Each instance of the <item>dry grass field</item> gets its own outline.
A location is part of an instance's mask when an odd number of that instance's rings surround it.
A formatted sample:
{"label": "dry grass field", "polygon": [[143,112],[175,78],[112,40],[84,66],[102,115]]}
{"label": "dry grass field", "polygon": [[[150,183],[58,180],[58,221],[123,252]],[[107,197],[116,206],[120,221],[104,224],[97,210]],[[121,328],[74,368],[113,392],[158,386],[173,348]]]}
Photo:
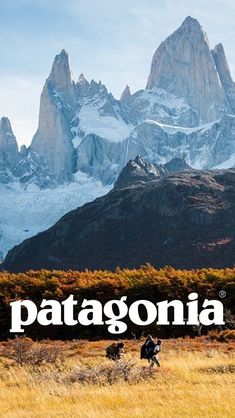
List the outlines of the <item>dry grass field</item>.
{"label": "dry grass field", "polygon": [[[105,358],[105,349],[110,342],[106,341],[91,342],[85,341],[56,342],[48,341],[36,344],[37,356],[41,353],[52,362],[48,364],[24,363],[24,352],[10,353],[13,343],[1,343],[0,348],[0,416],[6,418],[49,418],[53,417],[110,418],[159,417],[170,418],[199,417],[218,418],[235,417],[235,398],[234,377],[235,367],[234,354],[235,342],[232,338],[223,343],[207,337],[200,337],[193,339],[164,340],[161,356],[161,368],[150,371],[146,360],[139,360],[139,351],[142,341],[125,341],[126,352],[124,358],[118,362],[113,362]],[[23,365],[16,364],[16,359],[19,363],[19,355]]]}

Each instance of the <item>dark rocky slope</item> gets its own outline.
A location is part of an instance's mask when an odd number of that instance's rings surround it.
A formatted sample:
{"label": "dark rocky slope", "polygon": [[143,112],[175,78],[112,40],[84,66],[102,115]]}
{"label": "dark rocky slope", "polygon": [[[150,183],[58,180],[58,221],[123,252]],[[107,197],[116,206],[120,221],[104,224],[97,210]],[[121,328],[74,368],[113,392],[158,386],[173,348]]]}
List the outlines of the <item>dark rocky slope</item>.
{"label": "dark rocky slope", "polygon": [[[121,182],[110,193],[67,214],[48,230],[32,238],[13,248],[6,257],[3,268],[10,271],[20,271],[45,268],[52,269],[113,269],[117,266],[124,267],[137,267],[148,262],[158,267],[171,265],[177,268],[226,267],[235,265],[235,170],[204,172],[186,172],[161,175],[156,171],[153,175],[154,167],[149,165],[151,174],[148,180],[146,174],[144,181],[138,180],[138,170],[134,164],[137,175],[130,175],[131,165],[127,171],[127,182],[122,172]],[[140,170],[142,174],[149,169],[142,167]],[[129,183],[130,177],[133,182]]]}

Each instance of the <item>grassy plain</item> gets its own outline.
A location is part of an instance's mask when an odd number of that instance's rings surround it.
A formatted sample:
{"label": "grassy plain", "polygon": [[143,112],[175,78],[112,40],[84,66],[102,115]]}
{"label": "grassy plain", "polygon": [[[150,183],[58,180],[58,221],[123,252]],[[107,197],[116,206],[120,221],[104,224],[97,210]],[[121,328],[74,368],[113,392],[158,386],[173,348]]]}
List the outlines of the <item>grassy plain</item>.
{"label": "grassy plain", "polygon": [[[105,358],[105,349],[110,342],[106,341],[89,342],[76,340],[68,342],[60,342],[47,341],[43,343],[49,351],[57,347],[62,357],[51,364],[43,364],[39,366],[30,364],[17,365],[15,361],[4,355],[7,344],[1,343],[0,348],[0,416],[6,418],[49,418],[53,417],[104,418],[131,418],[142,417],[151,418],[155,417],[170,418],[198,417],[205,418],[227,418],[235,417],[235,384],[234,380],[235,364],[234,353],[235,343],[233,339],[223,342],[206,337],[199,337],[194,339],[188,339],[164,340],[161,356],[161,368],[149,372],[147,361],[139,359],[139,351],[142,341],[125,341],[126,352],[118,367],[121,371],[120,378],[113,378],[112,371],[117,365]],[[89,374],[92,369],[92,378]],[[128,371],[123,373],[124,369]]]}

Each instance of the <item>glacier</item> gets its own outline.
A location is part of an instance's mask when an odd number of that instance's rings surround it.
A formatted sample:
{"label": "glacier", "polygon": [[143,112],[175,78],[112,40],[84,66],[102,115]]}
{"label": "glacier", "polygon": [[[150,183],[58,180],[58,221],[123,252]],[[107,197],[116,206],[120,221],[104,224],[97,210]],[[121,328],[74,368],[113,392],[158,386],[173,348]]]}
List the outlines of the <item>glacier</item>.
{"label": "glacier", "polygon": [[39,186],[31,185],[26,189],[22,189],[17,182],[10,185],[0,184],[0,200],[1,204],[0,217],[0,260],[3,259],[9,249],[41,231],[47,229],[57,221],[61,216],[70,211],[105,194],[110,190],[110,186],[105,186],[99,181],[95,181],[90,177],[83,173],[77,173],[72,183],[63,185],[53,188],[39,189]]}

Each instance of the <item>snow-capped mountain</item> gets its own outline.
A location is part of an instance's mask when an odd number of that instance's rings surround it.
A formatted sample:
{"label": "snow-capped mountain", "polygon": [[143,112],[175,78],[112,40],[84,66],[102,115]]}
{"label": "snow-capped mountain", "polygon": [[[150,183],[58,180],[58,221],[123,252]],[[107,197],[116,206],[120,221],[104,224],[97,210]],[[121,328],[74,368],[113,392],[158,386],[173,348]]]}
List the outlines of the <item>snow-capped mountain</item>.
{"label": "snow-capped mountain", "polygon": [[[38,129],[27,152],[27,160],[33,158],[35,167],[36,154],[42,159],[44,168],[47,167],[47,179],[58,184],[72,181],[76,172],[81,171],[99,180],[104,184],[112,184],[123,167],[129,160],[139,154],[156,163],[164,163],[172,158],[185,156],[189,163],[198,168],[209,168],[229,164],[234,153],[234,121],[232,116],[235,112],[235,85],[232,79],[222,44],[211,49],[206,35],[196,18],[187,17],[179,28],[160,45],[154,54],[146,88],[132,94],[128,85],[123,91],[120,100],[116,100],[102,83],[92,80],[88,82],[82,73],[77,82],[72,81],[68,54],[63,50],[55,57],[50,74],[44,85],[41,96]],[[26,148],[21,156],[21,167],[26,165],[22,160],[26,154]],[[15,176],[19,178],[19,173],[15,170]],[[17,146],[15,142],[15,154]]]}
{"label": "snow-capped mountain", "polygon": [[[125,119],[125,114],[123,109],[121,103],[112,96],[101,82],[97,83],[93,80],[89,83],[85,78],[83,74],[81,74],[77,83],[72,81],[70,72],[68,55],[63,49],[60,54],[55,57],[51,72],[44,86],[41,97],[38,129],[29,148],[45,158],[49,168],[60,183],[66,181],[72,182],[73,174],[79,169],[83,169],[84,165],[84,161],[79,155],[79,146],[83,139],[95,134],[110,142],[119,142],[128,137],[134,127]],[[89,173],[89,170],[82,170]]]}
{"label": "snow-capped mountain", "polygon": [[[126,86],[119,100],[115,99],[103,83],[92,80],[89,82],[82,73],[77,82],[72,80],[68,54],[63,50],[55,57],[50,74],[45,83],[41,96],[38,128],[29,148],[23,147],[19,150],[8,118],[2,118],[0,125],[0,196],[4,203],[4,216],[0,214],[0,252],[5,253],[10,246],[48,226],[67,211],[106,192],[116,180],[123,167],[132,159],[139,155],[155,164],[165,164],[173,158],[184,158],[189,165],[197,169],[226,168],[235,166],[235,85],[232,79],[223,47],[220,43],[211,49],[206,35],[198,21],[191,17],[187,17],[179,28],[160,45],[153,56],[149,77],[145,88],[134,93]],[[25,215],[21,223],[17,208],[19,194],[22,198],[22,209]],[[27,227],[27,213],[32,222],[35,216],[40,220],[35,228]],[[52,208],[50,198],[56,199],[58,189],[59,209]],[[19,228],[15,240],[9,228]],[[51,218],[44,222],[48,210],[51,211]],[[9,233],[12,237],[6,245]],[[85,192],[88,184],[89,193]]]}
{"label": "snow-capped mountain", "polygon": [[72,81],[67,53],[63,50],[55,59],[51,72],[42,92],[38,130],[32,142],[30,149],[36,152],[46,160],[50,170],[58,182],[72,181],[74,173],[79,170],[99,180],[104,184],[112,184],[129,159],[140,154],[155,163],[165,163],[172,158],[185,156],[189,164],[197,168],[211,168],[229,163],[234,152],[234,124],[233,115],[235,103],[235,90],[223,48],[220,44],[211,51],[207,37],[197,20],[188,16],[180,27],[162,43],[154,54],[146,88],[132,94],[128,85],[124,90],[120,100],[116,100],[101,82],[97,83],[93,80],[89,83],[82,73],[77,83]]}

